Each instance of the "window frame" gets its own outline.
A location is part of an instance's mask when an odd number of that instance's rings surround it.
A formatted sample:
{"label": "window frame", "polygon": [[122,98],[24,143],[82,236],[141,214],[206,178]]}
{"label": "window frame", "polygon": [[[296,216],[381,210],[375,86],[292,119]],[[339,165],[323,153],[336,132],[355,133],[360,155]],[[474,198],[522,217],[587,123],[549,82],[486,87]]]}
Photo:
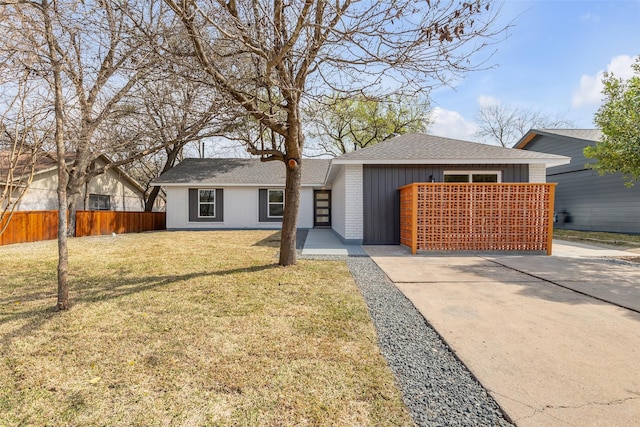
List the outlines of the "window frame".
{"label": "window frame", "polygon": [[[100,194],[94,193],[90,193],[88,198],[89,206],[89,211],[111,211],[111,195]],[[104,209],[100,208],[101,202],[102,202],[106,199],[107,203]],[[97,208],[94,208],[92,204],[97,203]],[[94,201],[91,199],[94,198]]]}
{"label": "window frame", "polygon": [[[267,190],[267,196],[266,198],[267,204],[266,208],[267,218],[272,219],[280,218],[279,219],[283,218],[284,211],[285,207],[285,189],[281,188],[272,188]],[[283,215],[271,215],[271,211],[270,209],[271,205],[282,205],[282,209]],[[280,192],[282,195],[282,202],[271,202],[270,194],[273,192]]]}
{"label": "window frame", "polygon": [[[214,188],[198,188],[197,199],[197,219],[204,218],[208,219],[212,218],[215,219],[216,217],[217,202],[216,189]],[[207,191],[211,194],[213,194],[213,202],[202,202],[200,197],[201,191]],[[201,208],[200,210],[201,205],[213,205],[213,215],[201,215]]]}
{"label": "window frame", "polygon": [[[502,171],[496,170],[448,170],[443,172],[443,182],[447,183],[445,180],[447,175],[467,175],[468,179],[467,183],[483,183],[481,182],[476,182],[472,181],[474,175],[496,175],[497,179],[496,183],[502,183]],[[461,184],[463,182],[457,182],[457,184]],[[455,181],[450,183],[456,183]]]}

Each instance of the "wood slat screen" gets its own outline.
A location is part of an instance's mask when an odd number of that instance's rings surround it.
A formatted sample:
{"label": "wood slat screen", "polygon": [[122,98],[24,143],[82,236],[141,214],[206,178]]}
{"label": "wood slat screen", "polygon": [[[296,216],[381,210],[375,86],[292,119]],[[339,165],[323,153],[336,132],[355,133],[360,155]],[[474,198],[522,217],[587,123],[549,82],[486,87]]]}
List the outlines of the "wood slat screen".
{"label": "wood slat screen", "polygon": [[461,184],[441,183],[415,183],[400,188],[400,222],[401,244],[409,246],[414,254],[418,250],[445,251],[530,251],[551,253],[553,225],[554,198],[555,184],[503,183],[465,183]]}
{"label": "wood slat screen", "polygon": [[[118,234],[166,229],[166,212],[132,212],[110,211],[78,211],[76,218],[76,237],[106,235],[114,232]],[[9,244],[31,242],[56,239],[57,233],[58,211],[22,211],[14,212],[5,231],[0,236],[0,246]],[[0,230],[7,223],[8,217],[0,221]]]}

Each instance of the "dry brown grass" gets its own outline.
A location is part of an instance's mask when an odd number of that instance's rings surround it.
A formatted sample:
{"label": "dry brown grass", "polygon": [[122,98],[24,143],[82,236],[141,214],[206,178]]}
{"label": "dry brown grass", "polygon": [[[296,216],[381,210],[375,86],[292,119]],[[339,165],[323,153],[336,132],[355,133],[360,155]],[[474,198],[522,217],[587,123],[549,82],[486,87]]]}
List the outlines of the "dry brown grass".
{"label": "dry brown grass", "polygon": [[230,232],[168,232],[71,239],[70,248],[72,310],[54,312],[56,251],[55,241],[0,247],[0,425],[133,425],[156,426],[247,425],[333,425],[412,425],[391,375],[377,347],[375,332],[363,301],[343,262],[300,261],[296,267],[282,268],[277,265],[277,237],[271,232],[254,231]]}

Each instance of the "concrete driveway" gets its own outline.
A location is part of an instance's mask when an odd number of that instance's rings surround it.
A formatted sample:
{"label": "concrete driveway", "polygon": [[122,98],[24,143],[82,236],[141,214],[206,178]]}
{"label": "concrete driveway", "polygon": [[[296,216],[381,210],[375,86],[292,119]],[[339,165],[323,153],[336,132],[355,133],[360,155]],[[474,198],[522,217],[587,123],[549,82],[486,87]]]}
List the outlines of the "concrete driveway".
{"label": "concrete driveway", "polygon": [[632,254],[558,242],[554,246],[554,256],[411,256],[406,248],[395,246],[365,246],[366,251],[396,285],[410,300],[496,400],[513,422],[520,426],[640,426],[640,266],[600,258]]}

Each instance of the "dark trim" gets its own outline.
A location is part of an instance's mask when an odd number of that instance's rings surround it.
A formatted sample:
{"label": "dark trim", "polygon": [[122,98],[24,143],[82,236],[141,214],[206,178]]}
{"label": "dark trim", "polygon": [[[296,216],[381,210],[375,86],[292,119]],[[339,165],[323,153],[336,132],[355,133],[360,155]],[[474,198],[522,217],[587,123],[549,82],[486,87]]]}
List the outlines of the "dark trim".
{"label": "dark trim", "polygon": [[[332,224],[331,218],[332,220],[331,197],[331,190],[313,190],[313,198],[314,208],[313,213],[314,217],[313,219],[314,227],[323,228],[330,228]],[[319,223],[317,220],[318,216],[317,209],[328,209],[328,221]],[[319,194],[327,194],[328,198],[325,200],[328,202],[328,206],[324,207],[318,207],[317,204],[318,201],[317,196]],[[324,214],[320,216],[325,216]]]}
{"label": "dark trim", "polygon": [[281,190],[284,192],[285,188],[260,188],[259,191],[259,222],[269,222],[282,223],[282,217],[268,217],[268,190],[272,190],[276,189]]}
{"label": "dark trim", "polygon": [[211,218],[200,218],[198,215],[198,190],[203,189],[212,189],[210,188],[189,188],[189,200],[188,204],[189,214],[189,222],[223,222],[224,202],[223,189],[216,189],[215,198],[215,217]]}

